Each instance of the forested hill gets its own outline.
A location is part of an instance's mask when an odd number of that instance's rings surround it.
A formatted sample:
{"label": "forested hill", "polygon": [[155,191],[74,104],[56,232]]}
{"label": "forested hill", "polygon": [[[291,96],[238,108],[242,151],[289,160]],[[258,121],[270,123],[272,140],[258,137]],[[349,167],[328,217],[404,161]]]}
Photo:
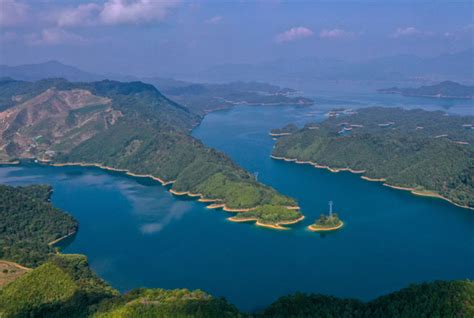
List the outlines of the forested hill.
{"label": "forested hill", "polygon": [[435,98],[460,99],[474,99],[474,86],[463,85],[459,83],[451,81],[445,81],[434,85],[423,86],[416,88],[400,88],[396,87],[381,89],[378,90],[379,92],[384,93],[399,94],[407,96],[431,97]]}
{"label": "forested hill", "polygon": [[[113,81],[106,81],[87,83],[73,83],[59,79],[25,82],[6,79],[0,81],[0,119],[0,161],[8,161],[25,158],[36,158],[53,163],[74,163],[93,164],[126,171],[135,174],[154,177],[172,185],[173,192],[179,194],[194,194],[208,201],[213,199],[218,207],[240,212],[262,206],[262,219],[267,213],[272,215],[273,225],[278,223],[277,211],[285,211],[278,207],[295,206],[295,201],[256,181],[255,177],[235,164],[224,154],[206,146],[190,135],[190,131],[199,121],[199,116],[162,95],[153,85],[136,82],[124,83]],[[285,212],[284,221],[288,222],[288,216]],[[299,218],[301,214],[291,213]]]}
{"label": "forested hill", "polygon": [[298,92],[292,89],[259,82],[234,82],[222,84],[200,83],[194,83],[158,78],[148,78],[144,80],[156,86],[166,95],[190,109],[193,112],[200,115],[204,115],[213,111],[231,108],[237,105],[257,105],[261,106],[290,105],[296,105],[307,106],[313,104],[313,100],[298,95]]}
{"label": "forested hill", "polygon": [[22,187],[11,187],[0,184],[0,259],[4,259],[11,260],[26,266],[35,266],[45,261],[48,257],[54,253],[54,249],[49,243],[68,234],[73,233],[77,230],[77,223],[73,217],[52,206],[49,199],[52,190],[51,187],[44,185],[38,185]]}
{"label": "forested hill", "polygon": [[304,128],[290,135],[281,137],[275,145],[273,156],[311,162],[323,166],[328,166],[334,169],[349,169],[363,171],[365,176],[383,181],[390,185],[408,188],[418,195],[441,196],[461,206],[474,208],[474,117],[450,115],[440,112],[432,112],[421,110],[405,110],[397,108],[379,108],[360,109],[355,112],[330,112],[331,116],[321,123],[309,124]]}

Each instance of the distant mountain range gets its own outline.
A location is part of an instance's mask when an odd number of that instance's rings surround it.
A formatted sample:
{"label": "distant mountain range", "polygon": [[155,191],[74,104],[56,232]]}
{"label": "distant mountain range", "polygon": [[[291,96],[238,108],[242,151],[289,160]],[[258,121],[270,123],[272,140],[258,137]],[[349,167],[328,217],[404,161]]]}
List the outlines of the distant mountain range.
{"label": "distant mountain range", "polygon": [[[299,59],[283,59],[257,64],[225,64],[212,67],[201,71],[176,74],[174,77],[189,79],[196,82],[212,82],[259,81],[288,85],[291,83],[326,80],[335,81],[343,80],[352,81],[378,81],[407,82],[420,81],[433,83],[448,79],[465,82],[472,82],[474,71],[474,48],[454,53],[441,55],[434,57],[420,57],[413,55],[400,55],[377,58],[354,62],[336,59],[311,57]],[[48,78],[64,78],[70,81],[94,81],[106,79],[122,81],[134,81],[138,80],[149,82],[157,77],[142,78],[131,75],[107,74],[97,74],[85,71],[75,67],[66,65],[56,61],[49,61],[44,63],[13,66],[0,65],[0,77],[8,77],[19,80],[33,81]]]}
{"label": "distant mountain range", "polygon": [[433,57],[420,57],[412,55],[400,55],[371,59],[363,61],[352,62],[335,59],[305,58],[301,59],[282,59],[260,64],[226,64],[213,67],[202,71],[194,75],[197,80],[220,82],[243,80],[270,81],[274,83],[283,83],[303,81],[330,80],[369,81],[438,81],[448,79],[463,81],[472,80],[474,72],[473,49],[469,49],[461,52]]}
{"label": "distant mountain range", "polygon": [[72,81],[93,81],[106,79],[106,77],[81,70],[75,67],[63,64],[57,61],[47,61],[47,62],[35,64],[27,64],[15,66],[0,65],[0,77],[7,77],[18,80],[33,81],[50,78],[63,78]]}
{"label": "distant mountain range", "polygon": [[422,86],[418,88],[400,88],[396,87],[380,89],[378,91],[382,93],[396,94],[400,94],[406,96],[430,97],[433,98],[460,99],[474,99],[474,86],[463,85],[459,83],[451,81],[445,81],[438,84],[426,86]]}

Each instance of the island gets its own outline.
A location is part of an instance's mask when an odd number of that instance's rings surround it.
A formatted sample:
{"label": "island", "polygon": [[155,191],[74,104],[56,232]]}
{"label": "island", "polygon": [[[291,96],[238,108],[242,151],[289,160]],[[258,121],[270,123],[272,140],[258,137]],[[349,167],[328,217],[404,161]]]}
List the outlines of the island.
{"label": "island", "polygon": [[474,209],[474,184],[471,179],[474,174],[474,116],[449,115],[440,111],[427,111],[419,109],[409,110],[394,108],[373,107],[360,109],[328,118],[318,124],[318,129],[311,129],[312,125],[308,125],[294,133],[278,138],[272,153],[272,159],[311,165],[316,168],[325,169],[335,173],[343,171],[360,174],[364,180],[381,182],[386,186],[410,192],[417,195],[439,198],[461,207]]}
{"label": "island", "polygon": [[[0,100],[2,107],[0,111],[0,162],[16,162],[20,160],[35,160],[41,163],[56,166],[74,165],[100,168],[141,178],[149,178],[159,182],[173,193],[187,195],[208,203],[219,202],[226,211],[245,211],[268,205],[286,207],[298,207],[297,201],[257,181],[254,175],[243,169],[223,153],[210,148],[191,136],[190,132],[203,118],[199,111],[179,104],[165,96],[152,85],[139,82],[126,83],[106,80],[98,82],[74,83],[61,79],[50,79],[31,82],[2,79],[0,83]],[[284,213],[279,221],[297,221],[302,216],[298,209],[292,220]],[[275,91],[276,96],[280,96],[279,89]],[[284,212],[284,208],[273,211]],[[285,89],[281,94],[288,94]]]}
{"label": "island", "polygon": [[343,223],[339,218],[336,212],[331,215],[329,215],[321,214],[320,218],[316,220],[314,224],[308,226],[309,230],[314,232],[325,231],[330,231],[337,230],[343,227]]}
{"label": "island", "polygon": [[313,224],[308,226],[307,228],[311,231],[315,232],[324,231],[332,231],[337,230],[343,227],[343,223],[339,218],[337,213],[333,213],[332,209],[333,207],[333,203],[331,200],[329,203],[329,213],[328,215],[324,214],[321,214],[319,218]]}
{"label": "island", "polygon": [[379,89],[378,90],[379,93],[391,94],[399,94],[404,96],[425,97],[433,98],[450,99],[474,99],[474,86],[470,86],[451,81],[443,81],[443,82],[433,85],[422,86],[417,88],[401,88],[395,87]]}
{"label": "island", "polygon": [[[48,242],[70,231],[77,230],[77,224],[71,216],[51,205],[47,199],[51,192],[51,187],[44,185],[34,185],[25,187],[0,186],[0,241],[2,245],[0,260],[0,317],[164,317],[219,318],[223,317],[236,318],[250,316],[241,311],[222,297],[215,297],[200,290],[149,288],[136,288],[122,294],[98,276],[90,267],[86,256],[77,254],[62,254],[57,248],[53,254]],[[417,284],[367,302],[330,296],[298,293],[282,297],[257,313],[250,313],[255,317],[295,317],[304,316],[308,313],[323,313],[328,316],[337,317],[392,317],[406,312],[427,313],[437,316],[454,316],[467,317],[472,316],[472,300],[474,296],[474,282],[467,280],[459,280]],[[21,253],[3,252],[24,249]]]}

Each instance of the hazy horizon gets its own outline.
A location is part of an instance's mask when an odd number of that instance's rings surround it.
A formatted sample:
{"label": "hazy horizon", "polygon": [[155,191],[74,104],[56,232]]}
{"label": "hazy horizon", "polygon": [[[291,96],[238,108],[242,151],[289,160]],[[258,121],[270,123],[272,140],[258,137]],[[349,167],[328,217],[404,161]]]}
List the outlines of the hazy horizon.
{"label": "hazy horizon", "polygon": [[77,0],[58,3],[50,1],[2,0],[0,14],[0,63],[10,65],[36,63],[55,60],[89,71],[105,74],[110,73],[129,74],[139,76],[179,74],[185,72],[191,73],[222,64],[256,64],[273,61],[312,58],[338,59],[346,61],[361,61],[373,58],[402,55],[435,56],[473,49],[472,2],[442,2],[435,3],[396,1],[377,3],[364,1],[302,2],[269,1],[241,2],[193,1],[106,0],[102,1]]}

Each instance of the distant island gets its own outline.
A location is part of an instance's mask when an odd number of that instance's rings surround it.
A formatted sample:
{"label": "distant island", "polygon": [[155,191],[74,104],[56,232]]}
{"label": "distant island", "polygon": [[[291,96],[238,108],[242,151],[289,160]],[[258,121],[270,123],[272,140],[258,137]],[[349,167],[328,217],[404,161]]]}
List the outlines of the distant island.
{"label": "distant island", "polygon": [[313,100],[297,95],[297,91],[289,88],[282,88],[271,84],[256,82],[234,82],[222,84],[193,83],[168,79],[158,78],[146,78],[145,81],[154,85],[160,89],[166,96],[190,109],[192,112],[203,115],[213,111],[231,108],[235,106],[242,105],[270,106],[287,105],[295,105],[308,106],[313,104]]}
{"label": "distant island", "polygon": [[332,208],[333,203],[330,200],[329,205],[329,213],[328,215],[324,214],[321,214],[319,218],[315,222],[315,223],[309,226],[308,227],[309,230],[314,232],[325,231],[332,231],[337,230],[343,227],[343,223],[339,218],[337,213],[333,213]]}
{"label": "distant island", "polygon": [[403,313],[428,313],[433,316],[468,317],[473,315],[472,300],[474,296],[474,284],[471,280],[439,281],[414,285],[367,302],[322,295],[297,293],[282,297],[257,313],[244,313],[222,297],[215,297],[200,290],[149,288],[136,288],[122,294],[94,273],[90,267],[86,256],[77,254],[63,254],[58,250],[50,246],[47,242],[64,234],[77,229],[77,223],[67,214],[51,205],[46,199],[52,190],[49,186],[32,185],[27,187],[0,186],[0,244],[0,259],[0,317],[153,317],[228,318],[251,317],[269,318],[278,317],[306,317],[308,313],[331,317],[398,317]]}
{"label": "distant island", "polygon": [[282,128],[277,128],[270,131],[270,136],[277,137],[288,135],[289,135],[294,132],[298,131],[298,127],[296,125],[292,124],[288,124]]}
{"label": "distant island", "polygon": [[441,198],[461,207],[474,209],[474,183],[472,179],[474,172],[474,116],[466,116],[448,115],[442,112],[433,112],[421,110],[404,110],[400,108],[389,108],[375,107],[343,112],[339,111],[337,116],[328,116],[326,120],[317,124],[311,123],[294,133],[278,138],[272,154],[272,158],[303,164],[308,164],[334,172],[347,171],[360,174],[365,180],[382,182],[387,186],[397,189],[409,191],[417,195]]}
{"label": "distant island", "polygon": [[[107,170],[122,172],[137,177],[150,178],[170,187],[173,194],[194,197],[208,203],[219,203],[219,207],[229,212],[239,213],[256,210],[253,215],[260,223],[277,225],[281,222],[297,221],[302,216],[299,210],[293,210],[293,219],[289,221],[286,207],[298,208],[296,201],[257,181],[254,175],[244,170],[224,154],[206,146],[191,136],[190,131],[203,119],[200,115],[162,95],[154,86],[140,82],[123,83],[109,80],[86,83],[72,83],[62,79],[55,79],[30,82],[2,79],[0,83],[0,162],[10,163],[25,159],[34,159],[46,164],[63,166],[67,165],[92,166]],[[281,212],[281,220],[277,215]]]}
{"label": "distant island", "polygon": [[396,87],[380,89],[377,91],[381,93],[394,94],[398,94],[406,96],[423,97],[437,98],[450,99],[474,99],[474,86],[463,85],[459,83],[451,81],[445,81],[438,84],[426,86],[422,86],[418,88],[400,88]]}

